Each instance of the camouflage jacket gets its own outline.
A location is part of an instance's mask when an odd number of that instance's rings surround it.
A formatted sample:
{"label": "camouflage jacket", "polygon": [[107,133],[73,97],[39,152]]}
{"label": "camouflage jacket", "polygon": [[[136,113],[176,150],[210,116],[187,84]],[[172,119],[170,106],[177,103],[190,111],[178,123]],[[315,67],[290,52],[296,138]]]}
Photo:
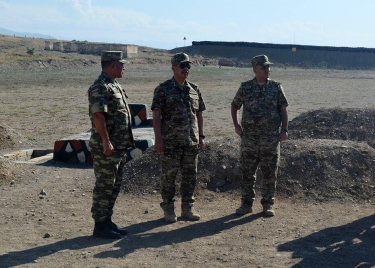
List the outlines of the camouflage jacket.
{"label": "camouflage jacket", "polygon": [[160,110],[161,114],[161,130],[165,146],[184,146],[197,145],[199,142],[199,134],[198,123],[196,113],[205,110],[206,108],[200,92],[197,85],[187,81],[181,87],[172,76],[172,78],[162,83],[155,89],[152,103],[151,110]]}
{"label": "camouflage jacket", "polygon": [[242,83],[235,96],[231,104],[233,106],[239,109],[243,106],[243,110],[241,124],[243,129],[244,135],[252,134],[259,135],[278,135],[281,119],[280,108],[283,106],[288,106],[288,102],[284,93],[284,91],[280,83],[274,81],[269,79],[263,86],[259,86],[255,78],[253,79]]}
{"label": "camouflage jacket", "polygon": [[110,140],[115,149],[125,149],[134,146],[134,140],[131,128],[131,117],[127,101],[127,97],[125,91],[117,81],[110,79],[103,71],[100,76],[95,81],[88,91],[89,110],[89,114],[92,124],[91,138],[89,144],[90,148],[102,149],[102,140],[95,126],[92,115],[93,113],[100,112],[104,114],[106,122],[106,125]]}

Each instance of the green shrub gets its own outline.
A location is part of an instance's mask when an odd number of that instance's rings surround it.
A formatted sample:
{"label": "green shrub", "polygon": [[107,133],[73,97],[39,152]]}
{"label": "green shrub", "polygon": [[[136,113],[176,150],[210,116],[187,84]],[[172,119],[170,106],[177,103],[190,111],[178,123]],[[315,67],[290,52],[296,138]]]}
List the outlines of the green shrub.
{"label": "green shrub", "polygon": [[27,48],[27,54],[32,55],[34,54],[34,50],[36,49],[33,48]]}

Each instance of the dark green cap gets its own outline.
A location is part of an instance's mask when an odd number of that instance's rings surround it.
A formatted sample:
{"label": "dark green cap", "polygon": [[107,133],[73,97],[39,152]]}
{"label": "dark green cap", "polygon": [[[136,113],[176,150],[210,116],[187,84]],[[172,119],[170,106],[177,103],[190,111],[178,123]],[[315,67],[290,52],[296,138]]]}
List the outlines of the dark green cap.
{"label": "dark green cap", "polygon": [[191,63],[190,59],[189,61],[189,56],[187,54],[183,53],[176,53],[178,54],[174,54],[171,59],[171,64],[174,65],[179,65],[181,63]]}
{"label": "dark green cap", "polygon": [[123,57],[123,52],[121,51],[103,51],[101,55],[101,61],[119,62],[123,63],[127,63],[127,62]]}
{"label": "dark green cap", "polygon": [[253,57],[251,62],[253,67],[258,66],[263,66],[273,64],[273,63],[269,61],[268,57],[265,55],[258,55],[254,57]]}

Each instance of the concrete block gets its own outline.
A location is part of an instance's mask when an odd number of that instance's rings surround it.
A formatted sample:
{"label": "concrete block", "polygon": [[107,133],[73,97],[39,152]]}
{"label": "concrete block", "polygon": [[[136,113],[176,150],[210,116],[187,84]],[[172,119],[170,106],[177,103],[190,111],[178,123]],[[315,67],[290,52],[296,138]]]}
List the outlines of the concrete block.
{"label": "concrete block", "polygon": [[[132,118],[132,129],[135,141],[135,148],[130,148],[127,152],[127,157],[128,161],[141,156],[146,149],[154,145],[154,133],[152,125],[152,118],[148,118],[148,109],[146,104],[129,104],[129,106]],[[56,141],[54,145],[53,156],[53,160],[57,162],[74,163],[92,163],[92,157],[89,148],[89,141],[91,133],[91,129],[89,131],[66,137]]]}

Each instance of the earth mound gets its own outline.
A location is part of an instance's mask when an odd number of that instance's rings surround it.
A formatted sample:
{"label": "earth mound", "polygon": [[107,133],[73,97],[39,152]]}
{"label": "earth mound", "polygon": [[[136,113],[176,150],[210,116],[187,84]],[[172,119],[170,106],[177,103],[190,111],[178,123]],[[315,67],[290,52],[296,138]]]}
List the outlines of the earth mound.
{"label": "earth mound", "polygon": [[[307,112],[293,119],[290,123],[289,140],[281,143],[281,157],[278,178],[277,195],[281,197],[300,200],[305,199],[324,202],[334,200],[356,200],[369,201],[374,197],[375,177],[375,162],[374,129],[372,119],[375,115],[375,111],[370,109],[324,109]],[[199,154],[197,196],[202,189],[218,192],[237,192],[240,188],[241,177],[240,154],[240,138],[233,135],[233,138],[207,139],[205,149]],[[160,157],[152,147],[147,150],[142,157],[130,161],[124,168],[124,191],[139,194],[145,193],[160,192]],[[22,136],[6,126],[0,126],[0,151],[9,148],[15,149],[27,142]],[[0,181],[11,181],[14,176],[14,170],[11,163],[4,158],[0,159]],[[261,179],[258,179],[256,187],[258,193],[261,185]],[[258,178],[262,177],[260,168],[257,174]],[[179,174],[176,182],[180,182]]]}
{"label": "earth mound", "polygon": [[339,140],[321,139],[302,139],[300,140],[290,140],[282,144],[281,149],[282,158],[281,156],[278,180],[278,188],[277,192],[282,196],[295,199],[312,199],[318,201],[343,200],[357,200],[368,201],[374,196],[375,178],[375,149],[371,147],[365,142],[359,142]]}
{"label": "earth mound", "polygon": [[0,125],[0,150],[3,149],[11,147],[14,145],[14,142],[9,132],[6,127]]}
{"label": "earth mound", "polygon": [[306,112],[293,119],[289,124],[290,132],[290,139],[336,139],[341,140],[364,141],[374,148],[375,148],[375,129],[374,127],[375,109],[345,109],[338,108],[334,109],[323,109]]}
{"label": "earth mound", "polygon": [[[375,111],[367,109],[327,109],[308,112],[300,115],[290,122],[290,140],[281,143],[281,155],[277,191],[277,195],[286,198],[302,198],[316,201],[349,200],[353,199],[367,201],[373,197],[375,184],[375,152],[373,134],[373,123],[370,119],[375,117]],[[206,147],[199,155],[197,196],[200,189],[206,189],[218,192],[231,191],[238,191],[241,179],[240,156],[240,140],[236,137],[224,139],[207,140]],[[156,192],[160,191],[160,158],[153,148],[148,148],[143,157],[129,161],[124,170],[124,191],[137,193]],[[256,186],[258,191],[262,180],[259,179]],[[258,170],[257,177],[261,179],[261,170]],[[181,180],[177,176],[177,183]]]}
{"label": "earth mound", "polygon": [[4,124],[0,125],[0,151],[7,149],[16,149],[20,148],[20,146],[26,143],[27,143],[27,141],[23,136]]}
{"label": "earth mound", "polygon": [[6,159],[0,156],[0,182],[10,182],[15,180],[15,167],[13,163]]}
{"label": "earth mound", "polygon": [[[197,189],[207,189],[215,191],[227,191],[233,189],[237,189],[241,178],[241,174],[239,158],[240,154],[239,139],[217,139],[215,140],[207,141],[205,148],[199,153],[198,172],[198,176]],[[161,174],[160,161],[160,155],[151,147],[146,151],[142,157],[134,159],[126,164],[124,171],[124,190],[127,192],[135,192],[142,193],[160,191],[160,178]],[[176,180],[178,184],[180,180],[180,174],[179,173]]]}
{"label": "earth mound", "polygon": [[[3,125],[0,125],[0,152],[4,150],[14,149],[18,149],[21,144],[24,144],[25,140],[21,135],[13,130],[7,126]],[[9,182],[14,180],[16,176],[15,175],[15,167],[13,163],[2,156],[0,154],[0,182]]]}

